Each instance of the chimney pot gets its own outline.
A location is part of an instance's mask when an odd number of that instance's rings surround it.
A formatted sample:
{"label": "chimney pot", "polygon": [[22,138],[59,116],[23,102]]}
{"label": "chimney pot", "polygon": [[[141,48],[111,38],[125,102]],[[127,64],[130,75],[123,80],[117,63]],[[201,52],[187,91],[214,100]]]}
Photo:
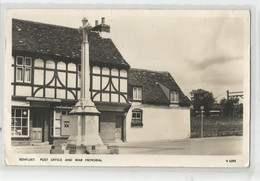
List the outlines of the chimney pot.
{"label": "chimney pot", "polygon": [[105,17],[102,17],[102,24],[105,24]]}
{"label": "chimney pot", "polygon": [[98,20],[95,20],[95,26],[98,26]]}

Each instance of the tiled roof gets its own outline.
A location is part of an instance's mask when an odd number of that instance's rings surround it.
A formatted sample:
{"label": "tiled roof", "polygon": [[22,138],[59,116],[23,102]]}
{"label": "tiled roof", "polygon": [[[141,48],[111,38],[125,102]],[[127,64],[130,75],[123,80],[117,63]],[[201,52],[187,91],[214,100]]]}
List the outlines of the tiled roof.
{"label": "tiled roof", "polygon": [[179,94],[179,105],[182,106],[187,106],[187,107],[191,105],[189,100],[183,93],[178,85],[169,72],[149,71],[151,70],[139,69],[138,69],[133,68],[129,69],[129,98],[132,99],[132,97],[133,87],[138,86],[142,87],[142,103],[153,104],[163,105],[167,105],[171,104],[169,99],[165,94],[160,85],[160,84],[167,88],[171,91],[177,91]]}
{"label": "tiled roof", "polygon": [[[53,25],[21,20],[13,19],[12,24],[12,42],[13,50],[24,51],[34,53],[40,53],[45,55],[58,56],[77,59],[79,62],[81,55],[81,48],[82,36],[77,29]],[[91,31],[89,35],[90,57],[90,64],[94,65],[119,66],[123,68],[129,68],[129,65],[122,56],[110,38],[103,38],[96,32]]]}

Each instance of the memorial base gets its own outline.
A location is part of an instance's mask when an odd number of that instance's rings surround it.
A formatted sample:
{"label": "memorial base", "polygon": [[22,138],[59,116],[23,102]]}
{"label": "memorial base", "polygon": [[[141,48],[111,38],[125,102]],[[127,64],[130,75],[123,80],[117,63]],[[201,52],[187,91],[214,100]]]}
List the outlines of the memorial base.
{"label": "memorial base", "polygon": [[71,114],[74,114],[79,115],[78,120],[71,123],[70,128],[70,136],[67,142],[67,146],[66,151],[67,149],[70,154],[111,154],[118,153],[118,147],[116,150],[115,148],[111,149],[108,145],[104,145],[99,134],[99,116],[100,114],[93,103],[90,101],[85,100],[87,99],[80,99],[71,112]]}
{"label": "memorial base", "polygon": [[99,145],[85,146],[67,145],[67,150],[65,152],[68,154],[117,154],[119,153],[118,149],[119,148],[115,146],[111,147],[110,147],[106,145]]}

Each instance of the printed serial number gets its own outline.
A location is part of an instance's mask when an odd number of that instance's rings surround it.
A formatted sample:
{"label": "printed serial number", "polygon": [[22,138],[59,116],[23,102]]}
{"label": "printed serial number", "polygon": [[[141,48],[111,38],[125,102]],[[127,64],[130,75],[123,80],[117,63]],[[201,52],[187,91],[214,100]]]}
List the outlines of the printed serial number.
{"label": "printed serial number", "polygon": [[227,163],[236,163],[236,160],[231,160],[233,159],[229,160],[226,160]]}

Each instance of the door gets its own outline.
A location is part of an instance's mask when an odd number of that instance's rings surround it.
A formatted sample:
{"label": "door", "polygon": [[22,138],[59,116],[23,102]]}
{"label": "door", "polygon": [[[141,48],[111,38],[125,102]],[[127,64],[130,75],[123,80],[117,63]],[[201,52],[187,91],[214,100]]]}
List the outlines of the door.
{"label": "door", "polygon": [[115,132],[115,140],[116,142],[120,142],[123,141],[123,135],[122,137],[123,133],[123,116],[116,116],[116,123],[115,127],[116,125]]}
{"label": "door", "polygon": [[36,111],[38,112],[33,111],[32,114],[32,141],[39,142],[41,142],[43,137],[43,129],[44,117],[44,113],[42,112]]}
{"label": "door", "polygon": [[49,115],[47,111],[41,110],[43,111],[37,110],[33,110],[32,113],[32,133],[31,140],[35,142],[44,142],[49,140],[49,130],[48,117]]}

